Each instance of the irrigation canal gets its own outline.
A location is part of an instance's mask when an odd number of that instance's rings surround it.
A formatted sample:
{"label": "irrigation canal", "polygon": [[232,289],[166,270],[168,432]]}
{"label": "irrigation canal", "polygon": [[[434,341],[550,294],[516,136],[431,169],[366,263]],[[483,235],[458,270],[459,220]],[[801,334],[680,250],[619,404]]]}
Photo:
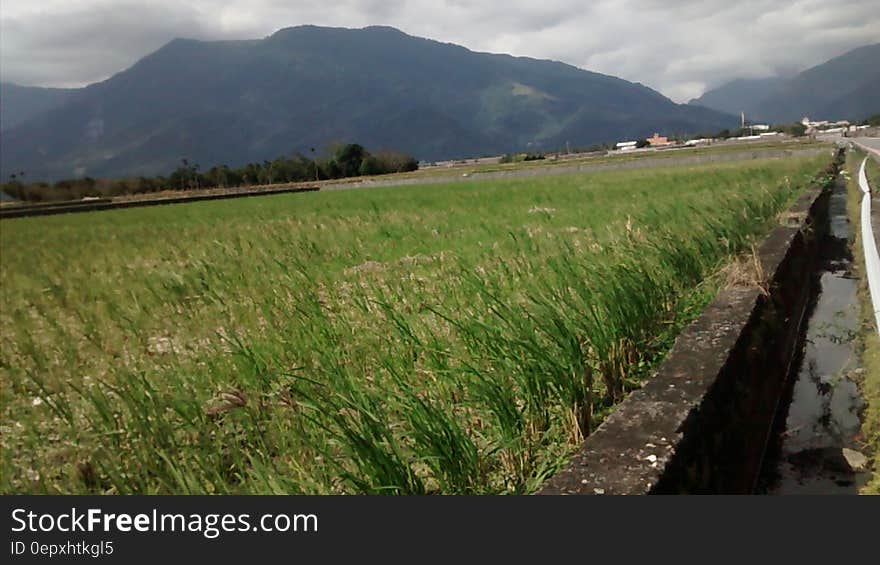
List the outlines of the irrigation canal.
{"label": "irrigation canal", "polygon": [[829,202],[829,231],[821,248],[820,267],[813,280],[814,289],[803,334],[788,379],[790,385],[782,398],[757,491],[769,494],[857,494],[859,489],[871,476],[865,469],[867,461],[857,450],[856,441],[860,426],[860,412],[864,403],[855,382],[850,379],[860,371],[855,343],[859,325],[858,279],[852,275],[852,258],[849,243],[854,230],[848,219],[846,181],[839,175]]}

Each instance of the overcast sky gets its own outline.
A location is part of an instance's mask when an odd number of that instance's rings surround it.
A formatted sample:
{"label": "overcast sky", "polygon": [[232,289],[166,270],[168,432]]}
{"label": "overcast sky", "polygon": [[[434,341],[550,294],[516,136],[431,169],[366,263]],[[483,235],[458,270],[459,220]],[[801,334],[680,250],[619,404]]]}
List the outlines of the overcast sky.
{"label": "overcast sky", "polygon": [[510,0],[503,2],[476,2],[468,0],[347,0],[336,2],[317,0],[0,0],[0,77],[4,81],[47,86],[78,86],[107,78],[176,37],[208,39],[260,38],[284,27],[307,24],[359,27],[377,24],[394,26],[410,34],[460,44],[474,50],[552,59],[645,84],[678,101],[685,101],[729,79],[797,72],[855,47],[880,40],[880,11],[876,0]]}

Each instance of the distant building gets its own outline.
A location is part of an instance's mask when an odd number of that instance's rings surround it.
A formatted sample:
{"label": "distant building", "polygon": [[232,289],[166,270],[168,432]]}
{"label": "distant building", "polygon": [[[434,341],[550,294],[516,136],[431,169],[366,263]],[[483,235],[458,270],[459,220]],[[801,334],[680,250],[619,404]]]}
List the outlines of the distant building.
{"label": "distant building", "polygon": [[770,129],[770,125],[766,124],[753,124],[750,126],[753,130],[760,131],[769,131]]}
{"label": "distant building", "polygon": [[652,147],[659,147],[671,145],[674,143],[670,142],[667,137],[658,135],[660,133],[654,133],[653,137],[647,138],[648,144]]}
{"label": "distant building", "polygon": [[623,151],[632,150],[636,148],[638,141],[624,141],[616,143],[615,149]]}
{"label": "distant building", "polygon": [[832,121],[825,120],[819,121],[813,121],[808,117],[805,116],[801,121],[802,125],[804,125],[806,129],[806,133],[813,133],[819,131],[839,130],[837,128],[847,128],[850,126],[850,122],[846,120]]}

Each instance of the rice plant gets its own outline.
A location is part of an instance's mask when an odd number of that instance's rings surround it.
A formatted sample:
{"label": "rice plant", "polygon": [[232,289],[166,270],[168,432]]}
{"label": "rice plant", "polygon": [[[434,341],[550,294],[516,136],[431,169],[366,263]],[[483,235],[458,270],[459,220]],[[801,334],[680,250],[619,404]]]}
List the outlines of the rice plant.
{"label": "rice plant", "polygon": [[0,364],[2,399],[2,470],[2,492],[123,493],[525,493],[535,489],[659,361],[682,326],[695,317],[720,286],[719,269],[757,240],[826,163],[825,156],[683,168],[664,168],[295,195],[2,221],[0,227]]}

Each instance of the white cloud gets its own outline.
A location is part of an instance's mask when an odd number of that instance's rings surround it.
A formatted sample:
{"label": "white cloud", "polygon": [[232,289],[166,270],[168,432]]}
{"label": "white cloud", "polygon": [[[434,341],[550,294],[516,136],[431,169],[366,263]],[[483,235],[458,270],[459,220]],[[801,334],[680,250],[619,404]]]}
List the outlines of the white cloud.
{"label": "white cloud", "polygon": [[411,34],[464,45],[470,49],[552,59],[646,84],[679,101],[701,94],[704,89],[737,77],[761,77],[803,69],[880,38],[880,11],[876,10],[876,0],[848,0],[831,3],[821,0],[597,0],[587,3],[571,0],[510,0],[504,3],[461,0],[344,0],[331,4],[317,0],[193,0],[184,4],[176,0],[133,1],[129,0],[0,0],[0,77],[25,84],[54,85],[83,84],[104,78],[125,68],[176,36],[206,39],[255,38],[266,36],[282,27],[305,24],[357,27],[376,24],[391,25]]}

